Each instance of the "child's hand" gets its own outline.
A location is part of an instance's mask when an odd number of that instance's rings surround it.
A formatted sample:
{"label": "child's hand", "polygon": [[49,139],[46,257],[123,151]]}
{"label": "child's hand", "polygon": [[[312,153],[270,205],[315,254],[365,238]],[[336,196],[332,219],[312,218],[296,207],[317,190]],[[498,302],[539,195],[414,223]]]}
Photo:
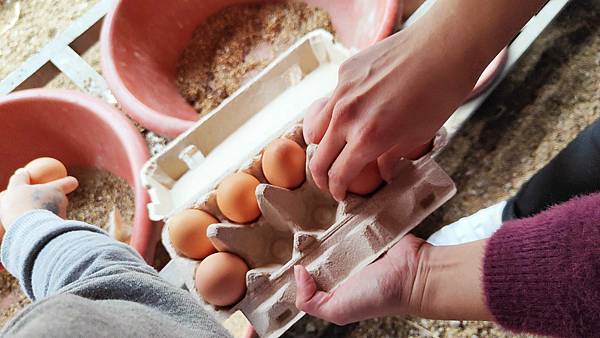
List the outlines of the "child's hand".
{"label": "child's hand", "polygon": [[73,177],[66,177],[49,183],[36,185],[31,185],[28,171],[24,169],[18,169],[10,180],[7,189],[0,196],[0,221],[6,229],[13,224],[17,219],[32,210],[41,209],[50,211],[63,218],[66,218],[66,210],[68,203],[66,195],[74,191],[78,186],[78,181]]}

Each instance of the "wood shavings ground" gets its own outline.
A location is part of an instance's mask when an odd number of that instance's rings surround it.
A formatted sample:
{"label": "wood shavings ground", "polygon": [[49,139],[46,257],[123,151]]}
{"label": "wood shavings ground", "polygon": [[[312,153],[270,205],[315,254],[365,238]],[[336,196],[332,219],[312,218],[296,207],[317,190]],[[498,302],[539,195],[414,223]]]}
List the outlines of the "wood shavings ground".
{"label": "wood shavings ground", "polygon": [[134,212],[134,199],[133,192],[125,180],[106,171],[95,169],[78,169],[74,170],[70,170],[69,174],[77,178],[80,184],[77,190],[69,195],[69,206],[66,218],[81,221],[98,226],[104,229],[108,229],[108,218],[109,214],[113,208],[117,208],[120,212],[124,223],[129,226],[133,224]]}
{"label": "wood shavings ground", "polygon": [[0,328],[2,327],[17,313],[27,305],[31,303],[30,301],[20,289],[18,281],[7,272],[3,270],[0,274]]}
{"label": "wood shavings ground", "polygon": [[20,1],[10,0],[0,1],[0,36],[14,27],[18,21],[20,16],[21,10],[21,5]]}
{"label": "wood shavings ground", "polygon": [[177,85],[181,93],[201,115],[209,112],[239,88],[241,84],[267,65],[275,56],[293,44],[299,38],[311,31],[321,28],[334,32],[327,12],[317,8],[310,7],[304,3],[288,1],[262,4],[240,5],[227,8],[210,17],[197,28],[189,44],[184,51],[178,65]]}
{"label": "wood shavings ground", "polygon": [[[0,79],[5,77],[54,38],[58,32],[62,31],[99,0],[19,0],[21,8],[19,19],[13,27],[0,36]],[[5,12],[10,6],[0,7],[0,12]]]}

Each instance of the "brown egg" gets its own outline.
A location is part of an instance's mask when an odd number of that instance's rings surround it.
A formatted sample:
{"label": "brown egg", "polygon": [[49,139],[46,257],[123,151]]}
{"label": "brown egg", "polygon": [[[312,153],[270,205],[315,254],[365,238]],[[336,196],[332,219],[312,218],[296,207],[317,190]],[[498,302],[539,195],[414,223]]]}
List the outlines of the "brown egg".
{"label": "brown egg", "polygon": [[369,194],[378,188],[382,184],[383,180],[380,174],[378,166],[376,161],[375,161],[368,164],[354,180],[348,187],[348,191],[356,194],[363,195]]}
{"label": "brown egg", "polygon": [[274,141],[266,147],[262,157],[262,166],[263,172],[268,182],[276,186],[291,189],[298,187],[305,181],[305,174],[306,154],[304,149],[294,141],[285,138],[281,138]]}
{"label": "brown egg", "polygon": [[28,163],[24,168],[28,170],[32,184],[42,184],[50,182],[67,176],[67,170],[63,163],[55,159],[47,157],[43,157],[34,160]]}
{"label": "brown egg", "polygon": [[416,160],[420,158],[424,155],[428,153],[431,149],[433,145],[433,141],[424,144],[416,148],[407,154],[405,157],[410,160]]}
{"label": "brown egg", "polygon": [[211,255],[206,258],[198,265],[195,275],[195,285],[198,292],[206,302],[218,306],[228,306],[233,304],[242,299],[246,292],[246,274],[248,270],[247,264],[240,258],[233,254],[224,252],[220,252]]}
{"label": "brown egg", "polygon": [[225,216],[232,221],[239,223],[246,223],[254,220],[259,217],[261,213],[258,204],[255,191],[260,182],[253,176],[242,172],[238,172],[227,177],[218,185],[216,196],[218,207]]}
{"label": "brown egg", "polygon": [[208,213],[201,210],[191,209],[186,209],[168,220],[167,225],[171,241],[176,250],[181,254],[192,259],[202,259],[215,252],[216,250],[208,237],[206,232],[209,225],[219,223],[217,219]]}

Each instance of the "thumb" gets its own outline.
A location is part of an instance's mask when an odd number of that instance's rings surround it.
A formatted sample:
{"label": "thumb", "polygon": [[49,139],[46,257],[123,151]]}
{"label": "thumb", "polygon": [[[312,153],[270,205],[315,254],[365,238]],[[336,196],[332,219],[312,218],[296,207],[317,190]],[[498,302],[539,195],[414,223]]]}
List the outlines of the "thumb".
{"label": "thumb", "polygon": [[317,290],[317,286],[313,278],[303,266],[298,265],[294,267],[294,273],[297,286],[296,301],[296,308],[311,315],[334,323],[340,325],[346,324],[345,318],[343,318],[343,307],[339,306],[338,300],[334,295],[336,293],[329,293]]}
{"label": "thumb", "polygon": [[74,177],[68,176],[45,184],[49,186],[60,190],[65,194],[69,194],[74,191],[76,190],[79,185],[78,180]]}
{"label": "thumb", "polygon": [[30,178],[29,173],[26,169],[22,168],[19,168],[13,175],[10,179],[9,182],[7,189],[11,189],[22,185],[26,185],[30,184]]}

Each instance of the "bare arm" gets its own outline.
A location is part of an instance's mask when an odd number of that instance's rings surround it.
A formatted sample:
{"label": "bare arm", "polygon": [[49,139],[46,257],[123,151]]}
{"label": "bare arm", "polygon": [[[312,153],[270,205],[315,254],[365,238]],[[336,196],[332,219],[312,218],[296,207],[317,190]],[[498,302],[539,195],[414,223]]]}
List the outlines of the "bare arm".
{"label": "bare arm", "polygon": [[307,114],[304,125],[306,141],[320,144],[310,165],[316,183],[322,190],[329,190],[338,201],[344,198],[348,186],[367,164],[377,160],[382,177],[388,181],[393,178],[396,161],[431,140],[435,133],[472,90],[479,76],[492,59],[511,39],[544,2],[540,0],[523,1],[517,0],[440,0],[415,24],[354,56],[341,66],[338,85],[331,98],[324,104],[315,104]]}

